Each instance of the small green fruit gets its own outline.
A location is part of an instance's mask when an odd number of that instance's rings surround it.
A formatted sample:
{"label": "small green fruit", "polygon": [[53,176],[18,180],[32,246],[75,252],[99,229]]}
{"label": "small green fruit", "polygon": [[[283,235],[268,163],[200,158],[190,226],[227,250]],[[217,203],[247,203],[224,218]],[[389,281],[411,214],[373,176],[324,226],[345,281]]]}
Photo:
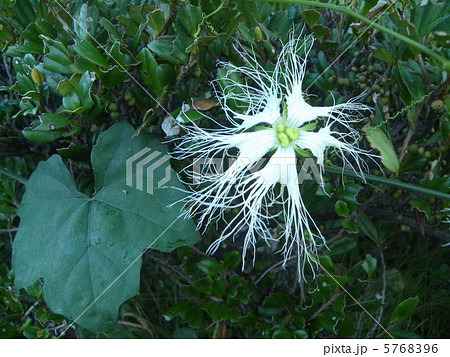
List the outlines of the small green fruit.
{"label": "small green fruit", "polygon": [[118,105],[116,103],[113,103],[109,104],[108,108],[110,112],[117,112],[118,110]]}
{"label": "small green fruit", "polygon": [[132,94],[130,92],[126,92],[124,96],[124,100],[128,102],[129,101],[133,98]]}
{"label": "small green fruit", "polygon": [[436,100],[432,102],[431,107],[434,111],[440,111],[444,106],[444,104],[442,100]]}
{"label": "small green fruit", "polygon": [[389,103],[389,99],[388,97],[384,97],[380,99],[380,103],[383,105],[388,105]]}
{"label": "small green fruit", "polygon": [[418,150],[419,149],[417,144],[413,144],[409,147],[409,151],[413,153],[416,153]]}

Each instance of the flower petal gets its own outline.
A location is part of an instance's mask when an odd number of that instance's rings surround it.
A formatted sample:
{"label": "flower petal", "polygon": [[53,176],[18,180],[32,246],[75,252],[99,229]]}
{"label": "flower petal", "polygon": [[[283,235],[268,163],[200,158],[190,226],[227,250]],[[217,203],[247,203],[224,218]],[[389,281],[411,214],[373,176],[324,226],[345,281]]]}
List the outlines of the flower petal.
{"label": "flower petal", "polygon": [[266,123],[272,125],[280,118],[280,109],[281,99],[275,96],[271,96],[266,99],[266,103],[263,110],[255,114],[242,114],[236,113],[234,117],[243,121],[240,127],[244,129],[247,129],[261,123]]}

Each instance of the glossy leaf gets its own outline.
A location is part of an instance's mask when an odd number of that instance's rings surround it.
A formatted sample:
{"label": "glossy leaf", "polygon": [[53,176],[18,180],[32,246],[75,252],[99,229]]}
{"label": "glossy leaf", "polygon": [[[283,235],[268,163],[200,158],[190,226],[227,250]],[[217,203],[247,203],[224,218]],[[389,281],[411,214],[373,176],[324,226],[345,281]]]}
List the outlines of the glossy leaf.
{"label": "glossy leaf", "polygon": [[365,131],[368,140],[372,147],[376,149],[380,152],[382,159],[382,164],[391,171],[395,173],[399,173],[399,161],[396,153],[393,147],[392,141],[390,140],[380,127],[366,125],[363,130]]}
{"label": "glossy leaf", "polygon": [[333,256],[346,253],[354,249],[357,245],[355,241],[347,237],[343,237],[330,244],[329,247],[330,251],[330,255]]}
{"label": "glossy leaf", "polygon": [[188,5],[184,7],[179,7],[177,10],[180,20],[186,30],[192,35],[196,33],[199,25],[202,20],[202,11],[200,7]]}
{"label": "glossy leaf", "polygon": [[218,275],[221,271],[221,268],[219,264],[215,261],[211,259],[204,259],[197,263],[197,265],[198,269],[204,274],[208,276],[214,276]]}
{"label": "glossy leaf", "polygon": [[85,40],[80,43],[74,46],[73,47],[74,51],[78,53],[81,57],[101,67],[106,68],[108,67],[108,63],[106,60],[100,53],[96,48],[96,47],[86,40]]}
{"label": "glossy leaf", "polygon": [[348,215],[350,211],[348,206],[346,202],[341,200],[338,200],[335,205],[335,213],[341,217],[347,216]]}
{"label": "glossy leaf", "polygon": [[398,304],[394,310],[391,318],[390,323],[393,323],[401,321],[407,318],[411,315],[418,304],[419,300],[419,299],[416,295],[416,297],[407,299]]}
{"label": "glossy leaf", "polygon": [[377,264],[377,260],[372,255],[368,254],[366,254],[366,259],[363,261],[362,266],[362,267],[368,275],[370,277],[375,272]]}

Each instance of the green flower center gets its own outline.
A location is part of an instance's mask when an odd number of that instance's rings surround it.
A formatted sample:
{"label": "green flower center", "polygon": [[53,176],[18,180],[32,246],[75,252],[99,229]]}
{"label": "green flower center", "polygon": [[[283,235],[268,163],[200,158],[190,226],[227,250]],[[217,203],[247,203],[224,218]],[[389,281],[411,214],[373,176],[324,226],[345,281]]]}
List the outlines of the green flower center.
{"label": "green flower center", "polygon": [[275,125],[276,135],[277,133],[277,138],[281,146],[285,148],[289,146],[293,141],[297,140],[299,135],[299,131],[297,128],[293,128],[286,126],[284,122],[280,122]]}

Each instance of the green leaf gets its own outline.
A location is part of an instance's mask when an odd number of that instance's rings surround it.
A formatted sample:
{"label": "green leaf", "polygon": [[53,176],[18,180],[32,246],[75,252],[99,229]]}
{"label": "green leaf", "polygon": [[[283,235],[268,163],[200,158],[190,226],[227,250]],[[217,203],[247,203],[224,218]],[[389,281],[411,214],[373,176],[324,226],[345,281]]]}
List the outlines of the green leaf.
{"label": "green leaf", "polygon": [[86,38],[87,34],[87,29],[88,25],[87,18],[87,11],[88,7],[87,4],[82,4],[79,13],[76,17],[73,22],[73,28],[75,33],[80,41],[84,40]]}
{"label": "green leaf", "polygon": [[44,19],[39,19],[36,21],[36,25],[39,30],[40,33],[51,38],[56,38],[58,35],[58,33],[54,25],[54,24],[51,23]]}
{"label": "green leaf", "polygon": [[214,321],[218,321],[223,319],[228,318],[228,311],[227,306],[223,303],[211,300],[208,300],[203,306],[202,308],[212,317]]}
{"label": "green leaf", "polygon": [[116,27],[107,19],[103,17],[101,17],[99,21],[100,25],[104,27],[108,32],[111,40],[120,40],[122,37]]}
{"label": "green leaf", "polygon": [[313,28],[311,28],[315,35],[319,38],[324,36],[330,33],[330,29],[322,25],[318,24],[315,25],[311,27]]}
{"label": "green leaf", "polygon": [[375,58],[383,61],[390,65],[392,65],[393,64],[395,59],[394,54],[393,52],[385,48],[381,48],[372,53],[374,58]]}
{"label": "green leaf", "polygon": [[432,30],[436,25],[439,18],[443,16],[443,6],[438,6],[434,4],[429,0],[425,6],[412,7],[411,16],[412,14],[412,21],[416,28],[418,36],[422,37],[430,34]]}
{"label": "green leaf", "polygon": [[358,222],[363,233],[371,239],[376,243],[380,243],[378,242],[380,241],[378,231],[376,227],[370,218],[370,217],[365,214],[361,214],[358,219]]}
{"label": "green leaf", "polygon": [[339,195],[339,199],[345,201],[346,203],[355,205],[357,204],[356,197],[359,192],[359,191],[364,187],[360,185],[352,182],[345,182],[344,186],[338,189]]}
{"label": "green leaf", "polygon": [[392,314],[391,318],[390,323],[398,322],[403,320],[409,317],[412,313],[418,304],[419,300],[419,296],[417,296],[413,298],[409,298],[397,305]]}
{"label": "green leaf", "polygon": [[56,151],[63,157],[78,161],[90,162],[89,161],[89,150],[73,143],[69,143],[71,144],[67,147],[58,149]]}
{"label": "green leaf", "polygon": [[24,54],[32,54],[41,55],[42,53],[42,45],[41,45],[34,43],[27,43],[29,44],[21,45],[13,45],[9,46],[7,50],[4,53],[5,55],[10,56],[16,57],[17,56],[21,56]]}
{"label": "green leaf", "polygon": [[86,40],[85,40],[80,43],[72,47],[74,50],[76,52],[83,58],[99,66],[104,68],[108,68],[108,63],[106,60],[94,46]]}
{"label": "green leaf", "polygon": [[173,66],[166,64],[161,64],[160,66],[159,64],[156,70],[156,74],[157,80],[163,88],[174,83],[175,79],[175,72]]}
{"label": "green leaf", "polygon": [[[166,148],[150,135],[142,134],[132,140],[134,129],[127,123],[121,122],[102,133],[93,149],[91,157],[95,180],[95,193],[91,198],[77,191],[74,181],[59,156],[55,155],[45,162],[41,162],[29,180],[18,214],[22,218],[14,243],[12,264],[15,272],[15,286],[19,288],[31,285],[39,278],[44,278],[44,297],[51,310],[73,320],[78,318],[77,323],[91,331],[100,331],[112,328],[117,318],[117,310],[123,302],[138,292],[142,250],[149,248],[168,252],[180,246],[192,244],[199,240],[192,221],[180,219],[178,209],[167,205],[177,201],[184,196],[179,190],[168,188],[154,189],[152,195],[127,185],[126,160],[148,147],[155,153],[166,153]],[[166,178],[167,163],[154,168],[152,181],[156,183]],[[166,186],[183,188],[173,171],[169,171],[173,177]],[[144,169],[142,181],[147,182],[148,174]]]}
{"label": "green leaf", "polygon": [[342,237],[334,242],[329,246],[330,252],[330,256],[334,256],[336,255],[343,254],[352,250],[357,246],[357,243],[353,240],[347,237]]}
{"label": "green leaf", "polygon": [[214,281],[213,284],[213,294],[217,297],[221,297],[225,294],[226,288],[226,284],[225,280],[221,277],[220,277]]}
{"label": "green leaf", "polygon": [[362,266],[362,267],[368,275],[370,277],[375,272],[377,264],[377,260],[372,255],[368,254],[366,254],[366,259],[363,261]]}
{"label": "green leaf", "polygon": [[273,316],[280,315],[284,310],[285,312],[286,297],[284,294],[280,293],[275,293],[265,298],[265,299],[263,303],[259,308],[259,312],[263,315],[269,316]]}
{"label": "green leaf", "polygon": [[401,166],[400,171],[405,172],[412,171],[416,171],[420,169],[425,166],[428,162],[428,159],[423,156],[424,155],[414,154],[408,154],[406,158],[402,163]]}
{"label": "green leaf", "polygon": [[301,16],[303,20],[308,26],[312,26],[316,24],[320,17],[320,12],[317,11],[317,10],[309,9],[311,10],[306,10],[301,12]]}
{"label": "green leaf", "polygon": [[161,58],[173,64],[184,64],[187,60],[187,55],[185,49],[181,49],[180,41],[172,36],[164,36],[164,38],[159,36],[158,40],[154,40],[146,46],[154,53]]}
{"label": "green leaf", "polygon": [[165,315],[169,320],[177,315],[183,318],[184,319],[186,315],[192,307],[192,303],[189,301],[184,300],[177,303],[170,308],[166,311]]}
{"label": "green leaf", "polygon": [[318,319],[320,327],[327,331],[331,333],[336,333],[335,328],[340,319],[337,317],[335,312],[331,311],[325,311],[320,314],[319,313]]}
{"label": "green leaf", "polygon": [[65,75],[70,75],[74,72],[68,66],[72,64],[69,53],[64,45],[60,42],[51,39],[45,36],[40,35],[49,51],[44,57],[44,68],[49,71],[59,73]]}
{"label": "green leaf", "polygon": [[72,92],[63,97],[63,105],[66,110],[66,112],[70,113],[74,113],[82,110],[81,105],[81,101],[79,97],[76,92]]}
{"label": "green leaf", "polygon": [[277,10],[270,19],[269,24],[268,22],[267,28],[272,31],[280,37],[285,37],[287,33],[288,33],[291,26],[291,25],[290,21],[286,21],[286,19],[290,17],[287,10]]}
{"label": "green leaf", "polygon": [[139,71],[142,81],[146,86],[151,84],[154,88],[158,98],[162,95],[162,88],[161,84],[158,79],[157,72],[158,64],[154,57],[148,48],[143,48],[139,54],[138,59],[142,62],[139,66]]}
{"label": "green leaf", "polygon": [[11,90],[15,90],[19,92],[19,93],[23,95],[27,93],[27,92],[31,92],[36,90],[36,85],[29,76],[19,73],[16,76],[16,83],[11,88]]}
{"label": "green leaf", "polygon": [[179,7],[177,10],[178,15],[181,22],[185,29],[193,36],[197,31],[198,27],[202,20],[202,10],[197,6],[192,6],[188,5],[184,7]]}
{"label": "green leaf", "polygon": [[179,116],[179,118],[183,120],[184,123],[190,123],[197,120],[204,118],[205,118],[205,115],[196,110],[189,110],[182,112]]}
{"label": "green leaf", "polygon": [[195,327],[199,327],[203,325],[205,317],[205,312],[199,308],[198,307],[194,307],[187,313],[185,319],[191,326]]}
{"label": "green leaf", "polygon": [[97,71],[97,74],[102,83],[103,87],[108,88],[114,87],[114,86],[124,82],[128,81],[129,79],[126,73],[119,67],[114,65],[110,68],[104,71],[105,70],[100,69],[100,71]]}
{"label": "green leaf", "polygon": [[57,90],[62,97],[66,96],[77,91],[78,84],[80,76],[78,74],[74,74],[70,79],[67,79],[62,81],[58,83]]}
{"label": "green leaf", "polygon": [[432,213],[431,204],[430,202],[426,200],[421,198],[416,198],[418,199],[411,199],[409,202],[412,206],[416,208],[420,211],[424,213],[426,215],[427,219],[430,219],[432,217]]}
{"label": "green leaf", "polygon": [[287,339],[292,337],[291,334],[290,330],[285,326],[283,325],[279,325],[281,326],[277,326],[276,330],[273,332],[272,337],[274,339]]}
{"label": "green leaf", "polygon": [[334,267],[332,259],[328,256],[320,256],[319,259],[320,266],[328,273],[332,273],[334,271]]}
{"label": "green leaf", "polygon": [[308,337],[308,333],[304,330],[297,330],[293,332],[294,336],[294,338],[299,339],[307,339]]}
{"label": "green leaf", "polygon": [[[36,19],[35,11],[34,11],[32,2],[29,0],[23,0],[21,1],[16,1],[12,7],[14,14],[14,19],[22,26],[17,30],[24,30],[30,23],[34,23]],[[1,4],[4,6],[5,4]]]}
{"label": "green leaf", "polygon": [[[397,66],[398,71],[401,80],[404,84],[412,98],[416,101],[420,101],[425,96],[426,92],[425,87],[423,83],[423,75],[419,65],[413,60],[407,62],[399,60]],[[404,104],[409,104],[408,102]]]}
{"label": "green leaf", "polygon": [[346,202],[341,200],[338,200],[335,205],[335,213],[341,217],[347,216],[348,215],[350,211],[348,206]]}
{"label": "green leaf", "polygon": [[381,128],[377,126],[375,127],[368,125],[366,125],[363,129],[369,142],[371,146],[379,151],[382,157],[382,164],[391,171],[397,174],[399,171],[399,163],[397,155],[394,149],[391,141],[386,135]]}
{"label": "green leaf", "polygon": [[86,111],[93,107],[94,103],[91,97],[90,90],[92,86],[94,79],[88,74],[90,73],[86,71],[82,76],[79,81],[77,89],[77,92],[79,99],[80,97],[81,105],[85,111]]}
{"label": "green leaf", "polygon": [[342,220],[341,223],[343,228],[349,233],[358,233],[359,231],[359,227],[357,222],[346,220]]}
{"label": "green leaf", "polygon": [[237,251],[231,251],[227,253],[224,258],[224,268],[227,270],[232,270],[234,269],[240,264],[241,260],[241,254]]}
{"label": "green leaf", "polygon": [[157,38],[164,27],[165,23],[165,18],[163,13],[161,10],[157,9],[148,14],[148,19],[147,23],[149,27],[153,30],[153,36]]}
{"label": "green leaf", "polygon": [[213,289],[212,284],[212,280],[210,276],[206,276],[198,280],[193,283],[193,288],[198,291],[200,292],[208,295],[212,293]]}
{"label": "green leaf", "polygon": [[220,264],[211,259],[204,259],[197,263],[197,265],[198,269],[204,274],[207,276],[215,276],[219,274],[220,274],[221,270]]}
{"label": "green leaf", "polygon": [[25,128],[22,133],[29,140],[41,143],[45,143],[54,141],[60,138],[64,135],[64,128],[75,123],[75,122],[71,120],[67,120],[66,116],[60,114],[48,113],[46,114],[42,114],[39,118],[39,124],[34,126],[30,128]]}

